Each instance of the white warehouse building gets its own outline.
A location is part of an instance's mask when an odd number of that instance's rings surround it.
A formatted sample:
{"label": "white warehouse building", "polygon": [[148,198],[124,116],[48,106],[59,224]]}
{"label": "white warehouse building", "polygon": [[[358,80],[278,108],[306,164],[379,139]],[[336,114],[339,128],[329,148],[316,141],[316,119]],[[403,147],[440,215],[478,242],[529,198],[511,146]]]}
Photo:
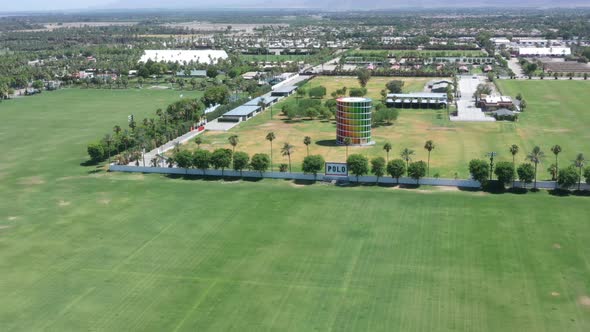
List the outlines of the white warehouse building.
{"label": "white warehouse building", "polygon": [[223,50],[146,50],[138,62],[146,62],[149,60],[156,62],[162,62],[160,61],[169,62],[188,63],[192,62],[197,63],[210,64],[211,62],[216,63],[218,59],[228,59],[228,54]]}
{"label": "white warehouse building", "polygon": [[521,47],[517,50],[520,56],[567,56],[571,55],[571,48],[567,47]]}

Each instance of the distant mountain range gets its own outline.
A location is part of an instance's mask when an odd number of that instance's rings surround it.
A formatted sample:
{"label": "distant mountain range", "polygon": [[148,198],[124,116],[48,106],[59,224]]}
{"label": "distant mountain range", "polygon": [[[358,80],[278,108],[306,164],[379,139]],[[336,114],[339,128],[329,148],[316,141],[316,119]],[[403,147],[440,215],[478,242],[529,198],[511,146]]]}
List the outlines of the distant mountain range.
{"label": "distant mountain range", "polygon": [[77,1],[67,0],[20,0],[6,3],[0,8],[0,12],[23,11],[57,11],[64,10],[68,11],[83,10],[117,10],[166,9],[170,10],[187,9],[220,9],[224,8],[247,9],[317,9],[333,11],[389,9],[403,9],[462,8],[493,7],[505,8],[514,7],[543,8],[590,7],[590,0],[571,0],[567,1],[555,0],[461,0],[452,1],[428,0],[191,0],[81,0]]}
{"label": "distant mountain range", "polygon": [[590,7],[590,1],[584,0],[557,1],[553,0],[490,0],[486,1],[478,0],[461,0],[450,2],[435,0],[323,0],[203,0],[191,4],[185,0],[168,0],[164,2],[157,0],[116,0],[104,7],[113,8],[220,8],[226,7],[241,8],[314,8],[332,10],[349,10],[354,9],[358,10],[408,8],[434,8],[451,7],[455,8],[494,7],[529,7],[544,8],[567,7]]}

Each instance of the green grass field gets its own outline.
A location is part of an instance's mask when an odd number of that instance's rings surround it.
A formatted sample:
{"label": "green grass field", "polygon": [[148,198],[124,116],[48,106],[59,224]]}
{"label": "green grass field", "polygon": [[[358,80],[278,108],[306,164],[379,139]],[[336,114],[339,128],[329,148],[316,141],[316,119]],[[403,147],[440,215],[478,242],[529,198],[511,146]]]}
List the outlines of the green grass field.
{"label": "green grass field", "polygon": [[[563,149],[560,158],[560,165],[569,165],[578,153],[590,154],[590,133],[587,129],[590,119],[586,105],[590,103],[590,97],[587,93],[590,83],[586,81],[514,81],[504,80],[499,83],[504,92],[514,97],[518,92],[522,93],[529,105],[517,123],[507,122],[483,123],[459,123],[448,121],[447,110],[400,110],[399,118],[393,125],[374,128],[373,135],[376,145],[371,147],[350,147],[348,152],[365,154],[368,158],[386,155],[382,148],[385,142],[390,142],[394,146],[389,156],[397,158],[401,150],[406,147],[415,150],[414,160],[427,160],[427,151],[422,148],[426,140],[433,140],[436,145],[431,158],[431,174],[438,174],[442,177],[469,177],[467,164],[473,158],[485,158],[487,152],[494,151],[498,153],[498,160],[513,161],[508,149],[511,144],[518,144],[522,152],[516,156],[517,163],[525,162],[525,154],[538,144],[547,156],[539,168],[539,179],[551,179],[547,169],[555,159],[549,148],[558,143]],[[295,152],[292,156],[293,168],[300,169],[301,163],[306,154],[306,149],[302,142],[305,136],[310,136],[316,142],[310,146],[311,153],[323,155],[327,161],[343,162],[346,158],[346,148],[329,144],[335,140],[335,121],[305,120],[289,124],[280,114],[281,104],[274,106],[275,117],[271,121],[269,111],[225,133],[206,133],[204,139],[206,144],[201,147],[212,149],[229,145],[226,138],[235,133],[241,138],[238,149],[253,153],[269,153],[269,142],[263,139],[268,131],[274,131],[276,135],[274,164],[288,162],[279,153],[280,147],[285,141],[295,145]],[[343,86],[351,87],[358,86],[357,79],[350,77],[320,77],[310,81],[307,86],[325,85],[329,96],[331,92]],[[389,78],[374,77],[370,80],[368,86],[368,96],[376,100],[381,98],[379,93]],[[421,91],[428,78],[407,79],[404,91]],[[197,148],[191,143],[190,148]]]}
{"label": "green grass field", "polygon": [[3,148],[0,166],[0,320],[1,331],[483,331],[587,331],[590,327],[590,247],[590,224],[586,222],[588,197],[553,197],[546,192],[498,195],[431,188],[412,190],[366,186],[346,188],[267,180],[257,182],[184,179],[152,175],[106,173],[101,166],[81,166],[86,160],[85,144],[109,131],[114,123],[123,123],[130,112],[145,117],[179,97],[175,91],[150,91],[65,90],[0,103],[0,143]]}

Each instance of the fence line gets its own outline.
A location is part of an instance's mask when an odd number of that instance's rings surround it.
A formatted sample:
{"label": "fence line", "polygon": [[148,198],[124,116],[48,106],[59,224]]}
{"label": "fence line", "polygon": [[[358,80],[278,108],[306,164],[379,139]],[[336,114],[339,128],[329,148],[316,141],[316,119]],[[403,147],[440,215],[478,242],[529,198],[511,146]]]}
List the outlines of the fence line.
{"label": "fence line", "polygon": [[[156,167],[146,167],[110,164],[109,171],[124,172],[149,173],[181,175],[212,176],[259,178],[283,179],[316,181],[347,180],[351,182],[357,182],[356,176],[342,177],[325,176],[323,173],[316,176],[312,174],[281,172],[268,172],[246,171],[241,172],[232,170],[221,170],[209,169],[204,171],[200,169],[196,169]],[[420,185],[442,186],[447,186],[473,188],[478,188],[481,186],[479,182],[471,179],[428,178],[427,178],[423,178],[418,181]],[[399,182],[390,177],[380,177],[378,181],[376,176],[358,176],[358,183],[400,184],[407,185],[414,185],[418,184],[417,180],[406,177],[399,178]],[[555,189],[559,188],[558,184],[554,181],[537,181],[537,188],[542,189]],[[515,181],[515,187],[520,188],[524,188],[524,184],[519,181]],[[590,190],[590,185],[583,183],[581,189],[585,190]],[[527,184],[526,188],[532,188],[533,184]]]}

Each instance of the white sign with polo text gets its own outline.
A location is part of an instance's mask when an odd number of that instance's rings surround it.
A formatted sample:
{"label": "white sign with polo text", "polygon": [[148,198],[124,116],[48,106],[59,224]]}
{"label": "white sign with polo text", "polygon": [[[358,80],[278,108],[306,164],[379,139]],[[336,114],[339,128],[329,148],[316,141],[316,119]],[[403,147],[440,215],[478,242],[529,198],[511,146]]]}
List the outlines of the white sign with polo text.
{"label": "white sign with polo text", "polygon": [[327,162],[325,165],[325,175],[328,176],[338,176],[347,177],[348,175],[348,168],[346,163],[339,163]]}

